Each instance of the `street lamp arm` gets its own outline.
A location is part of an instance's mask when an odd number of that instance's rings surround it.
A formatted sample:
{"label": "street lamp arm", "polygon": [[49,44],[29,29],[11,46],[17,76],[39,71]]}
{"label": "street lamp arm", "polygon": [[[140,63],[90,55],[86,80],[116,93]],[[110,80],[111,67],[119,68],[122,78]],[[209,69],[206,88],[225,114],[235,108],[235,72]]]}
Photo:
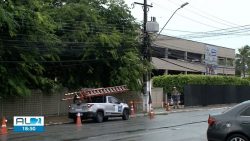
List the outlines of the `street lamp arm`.
{"label": "street lamp arm", "polygon": [[188,2],[187,2],[183,4],[179,7],[182,8],[189,4]]}
{"label": "street lamp arm", "polygon": [[165,24],[161,30],[158,34],[157,36],[159,36],[161,32],[162,32],[165,27],[169,22],[177,11],[182,8],[180,6],[179,8],[174,11],[174,12]]}
{"label": "street lamp arm", "polygon": [[178,10],[189,4],[187,1],[186,3],[182,4],[179,8],[175,10],[171,16],[165,24],[161,30],[157,35],[156,38],[159,36],[164,29],[167,24],[168,24],[171,19],[175,14]]}

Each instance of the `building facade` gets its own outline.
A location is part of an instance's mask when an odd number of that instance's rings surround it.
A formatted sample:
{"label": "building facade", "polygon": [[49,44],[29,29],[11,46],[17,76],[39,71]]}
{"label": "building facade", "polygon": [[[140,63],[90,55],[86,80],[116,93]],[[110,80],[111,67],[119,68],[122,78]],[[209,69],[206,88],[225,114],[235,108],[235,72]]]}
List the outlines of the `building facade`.
{"label": "building facade", "polygon": [[155,68],[152,75],[175,74],[193,74],[216,75],[235,75],[235,62],[234,64],[235,56],[235,50],[233,49],[208,44],[189,40],[182,39],[174,37],[166,36],[162,35],[158,36],[157,40],[152,43],[152,62]]}

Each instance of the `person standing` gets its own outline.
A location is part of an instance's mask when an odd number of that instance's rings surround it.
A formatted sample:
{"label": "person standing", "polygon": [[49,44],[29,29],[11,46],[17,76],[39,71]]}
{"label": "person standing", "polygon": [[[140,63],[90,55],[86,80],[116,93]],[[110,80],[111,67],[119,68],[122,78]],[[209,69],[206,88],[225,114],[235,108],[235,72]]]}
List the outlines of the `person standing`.
{"label": "person standing", "polygon": [[176,87],[173,87],[173,90],[171,94],[171,98],[173,99],[173,108],[179,108],[180,94]]}

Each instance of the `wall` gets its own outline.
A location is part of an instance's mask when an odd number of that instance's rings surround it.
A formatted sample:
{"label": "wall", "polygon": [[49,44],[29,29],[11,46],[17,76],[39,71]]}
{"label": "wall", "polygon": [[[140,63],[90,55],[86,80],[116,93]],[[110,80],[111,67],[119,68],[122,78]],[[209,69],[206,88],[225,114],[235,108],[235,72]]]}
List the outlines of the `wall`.
{"label": "wall", "polygon": [[152,100],[152,107],[154,108],[158,108],[163,107],[163,102],[162,104],[163,100],[163,88],[152,88],[152,92],[151,96]]}
{"label": "wall", "polygon": [[0,99],[0,117],[4,116],[8,118],[10,117],[17,116],[27,116],[44,115],[48,116],[49,115],[63,115],[67,114],[69,102],[67,101],[61,101],[62,98],[66,90],[65,90],[60,93],[58,93],[51,95],[45,95],[41,93],[43,92],[37,91],[33,91],[31,95],[27,97],[23,98],[7,99],[9,100],[4,99]]}
{"label": "wall", "polygon": [[[45,116],[58,115],[66,115],[68,112],[68,107],[72,102],[72,100],[66,101],[61,101],[61,100],[64,96],[64,94],[68,92],[67,91],[66,89],[62,91],[55,94],[49,95],[42,94],[42,92],[40,91],[33,91],[31,95],[31,96],[23,98],[8,99],[8,100],[4,99],[0,99],[0,117],[4,116],[8,118],[12,118],[14,116],[36,116],[41,115]],[[131,100],[135,102],[134,106],[136,111],[138,112],[142,111],[142,105],[141,94],[138,92],[129,92],[125,93],[112,95],[123,101],[129,104]]]}

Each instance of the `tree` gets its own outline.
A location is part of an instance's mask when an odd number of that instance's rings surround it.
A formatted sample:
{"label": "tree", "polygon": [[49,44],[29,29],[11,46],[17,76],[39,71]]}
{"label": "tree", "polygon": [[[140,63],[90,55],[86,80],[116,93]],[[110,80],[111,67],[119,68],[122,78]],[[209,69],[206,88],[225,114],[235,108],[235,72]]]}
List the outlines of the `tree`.
{"label": "tree", "polygon": [[1,82],[0,89],[0,94],[2,97],[15,96],[24,96],[29,94],[31,89],[52,90],[57,86],[61,85],[72,89],[76,89],[82,87],[102,87],[116,85],[127,84],[132,90],[141,89],[142,75],[148,68],[144,65],[139,48],[140,45],[136,38],[139,27],[123,0],[30,0],[22,1],[6,0],[0,2],[0,78]]}
{"label": "tree", "polygon": [[0,94],[2,97],[17,96],[24,96],[30,94],[30,89],[36,89],[38,88],[42,90],[51,89],[54,85],[53,80],[43,75],[45,70],[43,63],[48,60],[54,60],[57,56],[57,49],[53,46],[58,42],[58,38],[54,34],[55,24],[50,18],[46,12],[43,6],[45,3],[41,0],[13,1],[9,0],[5,0],[0,2],[0,47],[0,78],[1,82],[0,89]]}
{"label": "tree", "polygon": [[236,72],[239,72],[244,75],[242,76],[244,77],[246,76],[247,68],[250,64],[250,47],[247,45],[237,50],[240,52],[237,54],[236,55]]}
{"label": "tree", "polygon": [[[56,75],[65,87],[72,88],[77,88],[82,86],[87,87],[99,87],[126,84],[133,89],[140,89],[142,75],[145,70],[142,62],[140,53],[138,48],[139,44],[135,37],[137,35],[136,32],[139,26],[136,24],[127,7],[122,0],[115,1],[111,0],[77,0],[73,1],[68,1],[58,9],[52,9],[50,16],[57,20],[59,27],[56,33],[59,38],[63,41],[63,50],[60,58],[64,60],[81,60],[78,62],[72,62],[63,66],[57,66],[57,70],[63,70],[61,71],[51,71],[56,72],[55,77]],[[66,65],[70,67],[65,67]]]}

